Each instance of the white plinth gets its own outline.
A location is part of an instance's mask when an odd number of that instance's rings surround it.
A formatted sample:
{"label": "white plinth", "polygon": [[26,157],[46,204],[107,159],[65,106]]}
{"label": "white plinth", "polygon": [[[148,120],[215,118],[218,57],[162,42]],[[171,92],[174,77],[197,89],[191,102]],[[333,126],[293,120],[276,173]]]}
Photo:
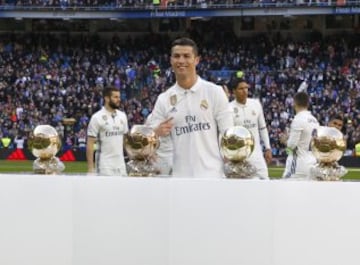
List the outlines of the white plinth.
{"label": "white plinth", "polygon": [[360,243],[360,183],[344,182],[260,181],[247,180],[203,179],[136,178],[71,176],[0,175],[0,264],[11,265],[196,265],[360,265],[360,254],[358,250]]}

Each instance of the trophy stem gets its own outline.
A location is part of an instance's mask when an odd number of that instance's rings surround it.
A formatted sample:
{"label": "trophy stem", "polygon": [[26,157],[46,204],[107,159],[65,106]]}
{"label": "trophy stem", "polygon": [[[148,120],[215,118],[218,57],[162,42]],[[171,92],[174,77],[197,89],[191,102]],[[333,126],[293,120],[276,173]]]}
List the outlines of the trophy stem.
{"label": "trophy stem", "polygon": [[338,181],[348,172],[346,168],[342,166],[341,166],[336,162],[328,163],[320,162],[311,168],[311,173],[310,175],[311,179],[321,181]]}
{"label": "trophy stem", "polygon": [[227,178],[228,178],[249,179],[255,177],[256,172],[256,168],[250,164],[250,163],[245,160],[241,161],[229,161],[225,163],[225,174]]}
{"label": "trophy stem", "polygon": [[154,176],[160,174],[160,170],[153,165],[153,164],[150,160],[146,159],[144,160],[131,160],[127,163],[128,171],[128,176],[137,177],[149,177]]}
{"label": "trophy stem", "polygon": [[44,159],[38,158],[33,162],[33,170],[35,174],[47,174],[45,175],[57,174],[61,173],[65,168],[65,167],[62,161],[60,161],[60,159],[56,157],[52,157],[48,159]]}

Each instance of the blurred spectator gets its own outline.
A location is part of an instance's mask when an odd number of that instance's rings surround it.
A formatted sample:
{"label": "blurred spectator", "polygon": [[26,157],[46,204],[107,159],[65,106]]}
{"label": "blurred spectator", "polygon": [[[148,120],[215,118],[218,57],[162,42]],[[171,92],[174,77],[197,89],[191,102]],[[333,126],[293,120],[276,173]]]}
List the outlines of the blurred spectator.
{"label": "blurred spectator", "polygon": [[16,144],[16,149],[23,149],[24,147],[25,140],[24,136],[20,134],[20,135],[17,136],[14,140],[15,146]]}
{"label": "blurred spectator", "polygon": [[148,1],[140,0],[127,0],[123,1],[117,0],[87,0],[85,1],[77,0],[9,0],[8,1],[4,1],[2,5],[22,7],[20,6],[29,7],[33,6],[40,7],[59,7],[63,9],[77,7],[79,8],[84,7],[117,8],[152,8],[154,7],[163,9],[170,8],[175,8],[179,7],[184,8],[205,8],[209,7],[222,8],[227,8],[240,7],[245,8],[269,6],[296,6],[300,5],[304,7],[309,6],[325,6],[329,5],[340,6],[346,6],[349,2],[342,0],[335,1],[321,0],[299,0],[295,1],[291,0],[226,0],[152,0]]}
{"label": "blurred spectator", "polygon": [[10,148],[11,146],[11,138],[8,136],[6,135],[4,136],[0,139],[2,144],[2,147],[5,148]]}

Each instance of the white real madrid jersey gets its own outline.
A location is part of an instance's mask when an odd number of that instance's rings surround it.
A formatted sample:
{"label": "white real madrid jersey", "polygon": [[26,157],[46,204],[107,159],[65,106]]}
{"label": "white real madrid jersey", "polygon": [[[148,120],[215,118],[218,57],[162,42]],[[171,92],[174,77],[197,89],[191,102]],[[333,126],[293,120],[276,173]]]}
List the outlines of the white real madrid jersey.
{"label": "white real madrid jersey", "polygon": [[319,126],[317,119],[307,110],[303,110],[296,114],[291,124],[289,138],[287,142],[287,146],[295,152],[298,157],[305,156],[312,156],[310,149],[310,145],[312,137],[316,131]]}
{"label": "white real madrid jersey", "polygon": [[102,109],[97,112],[92,116],[88,126],[87,136],[94,137],[97,139],[98,153],[97,169],[115,169],[119,168],[125,170],[125,166],[123,148],[123,135],[128,132],[128,125],[127,118],[124,112],[117,110],[113,114],[109,112],[103,107]]}
{"label": "white real madrid jersey", "polygon": [[254,137],[255,143],[255,147],[252,155],[259,155],[263,156],[263,154],[260,139],[262,140],[264,145],[266,149],[270,149],[270,143],[267,129],[262,107],[259,100],[255,99],[248,98],[245,104],[240,104],[235,100],[229,103],[233,112],[234,122],[235,126],[242,126],[246,128],[251,131],[251,132]]}
{"label": "white real madrid jersey", "polygon": [[223,160],[220,154],[218,136],[228,128],[233,126],[233,121],[227,98],[221,87],[198,77],[196,82],[192,88],[186,90],[180,87],[177,83],[159,96],[152,113],[152,127],[156,127],[162,122],[171,117],[174,125],[171,132],[171,137],[173,144],[174,151],[173,164],[173,175],[176,177],[209,177],[211,178],[224,177]]}

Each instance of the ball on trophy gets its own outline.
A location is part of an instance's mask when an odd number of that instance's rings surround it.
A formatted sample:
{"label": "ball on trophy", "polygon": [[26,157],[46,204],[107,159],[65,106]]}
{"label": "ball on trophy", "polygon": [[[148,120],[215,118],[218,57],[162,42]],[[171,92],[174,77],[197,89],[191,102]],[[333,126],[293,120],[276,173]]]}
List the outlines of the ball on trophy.
{"label": "ball on trophy", "polygon": [[338,180],[348,172],[344,167],[338,165],[337,161],[341,159],[346,149],[346,141],[342,133],[337,129],[332,127],[320,126],[314,134],[312,138],[311,144],[311,148],[312,152],[317,160],[317,164],[311,169],[311,178],[318,180]]}
{"label": "ball on trophy", "polygon": [[249,130],[242,126],[235,126],[226,130],[224,134],[220,140],[220,148],[221,152],[225,159],[225,175],[229,178],[251,178],[256,173],[256,169],[245,160],[252,154],[255,144],[253,135]]}
{"label": "ball on trophy", "polygon": [[131,129],[129,133],[125,135],[124,141],[124,145],[126,152],[131,160],[127,163],[128,169],[128,176],[152,176],[158,174],[158,169],[155,168],[151,160],[154,156],[156,151],[159,146],[159,139],[155,133],[152,128],[144,125],[134,125]]}
{"label": "ball on trophy", "polygon": [[34,162],[33,167],[34,172],[38,174],[56,174],[62,172],[65,168],[64,164],[55,156],[61,148],[61,141],[57,132],[55,128],[49,125],[39,125],[34,129],[33,133],[29,138],[29,143],[28,145],[31,152],[37,158]]}
{"label": "ball on trophy", "polygon": [[346,149],[346,142],[342,133],[336,128],[330,127],[321,126],[314,135],[312,139],[311,145],[313,154],[319,162],[326,163],[332,163],[338,161],[342,157],[344,152]]}

